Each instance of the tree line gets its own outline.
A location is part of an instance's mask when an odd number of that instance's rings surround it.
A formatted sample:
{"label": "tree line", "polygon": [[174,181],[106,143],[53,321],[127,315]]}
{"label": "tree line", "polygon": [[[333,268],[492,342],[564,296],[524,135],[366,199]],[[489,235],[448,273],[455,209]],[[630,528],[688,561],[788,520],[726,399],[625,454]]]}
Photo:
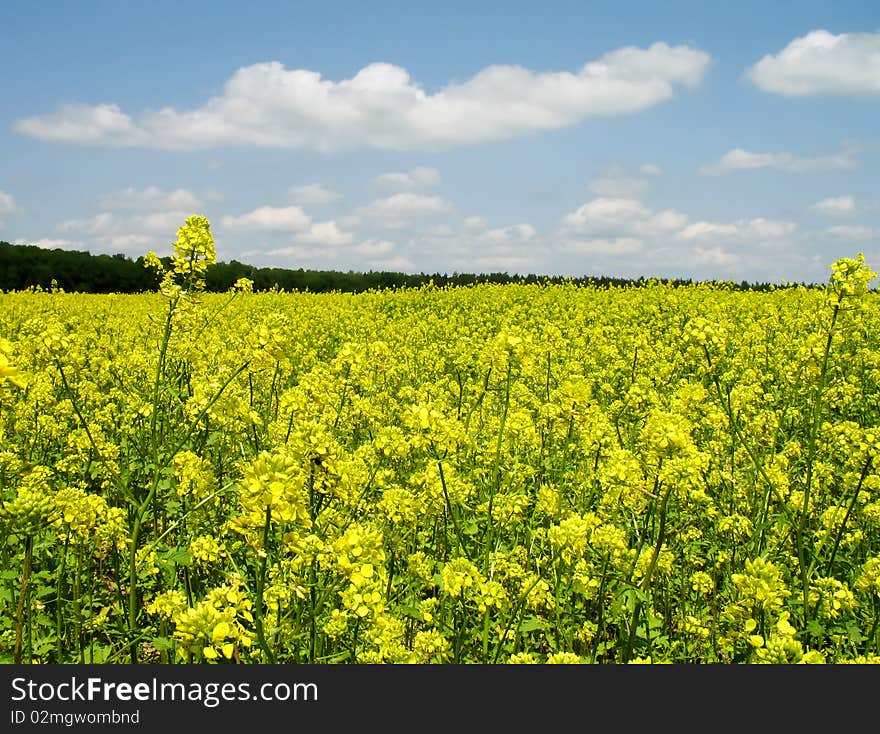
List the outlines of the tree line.
{"label": "tree line", "polygon": [[[252,280],[254,292],[272,290],[322,292],[336,291],[353,293],[376,289],[420,287],[431,282],[437,287],[470,285],[481,283],[558,283],[569,282],[600,287],[642,285],[650,281],[643,278],[633,279],[587,276],[575,278],[529,274],[523,275],[500,272],[482,274],[466,273],[409,274],[383,271],[335,271],[258,267],[231,260],[209,266],[206,276],[206,289],[213,292],[227,292],[241,277]],[[123,254],[110,255],[0,242],[0,291],[24,290],[30,288],[49,290],[55,288],[70,292],[97,293],[138,293],[158,290],[159,279],[154,271],[144,267],[144,257],[132,259]],[[770,283],[727,283],[728,287],[745,290],[768,290],[777,286]],[[651,279],[676,286],[693,284],[692,279]],[[163,258],[167,266],[171,258]]]}

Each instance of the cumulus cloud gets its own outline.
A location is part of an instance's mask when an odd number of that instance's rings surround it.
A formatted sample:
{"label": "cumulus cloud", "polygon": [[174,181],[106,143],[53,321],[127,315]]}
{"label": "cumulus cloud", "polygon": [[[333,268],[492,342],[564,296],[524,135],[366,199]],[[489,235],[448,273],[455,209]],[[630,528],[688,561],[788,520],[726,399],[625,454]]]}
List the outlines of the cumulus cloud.
{"label": "cumulus cloud", "polygon": [[533,239],[537,235],[537,231],[531,224],[517,224],[508,227],[491,229],[484,232],[478,236],[478,240],[482,242],[500,243],[521,242],[525,242]]}
{"label": "cumulus cloud", "polygon": [[55,227],[57,232],[77,234],[80,238],[73,243],[84,248],[91,252],[123,253],[138,256],[152,249],[161,255],[170,254],[177,231],[192,213],[189,209],[179,211],[160,211],[135,214],[104,211],[92,217],[64,220]]}
{"label": "cumulus cloud", "polygon": [[792,222],[756,218],[748,220],[740,220],[730,223],[718,223],[702,221],[695,222],[684,227],[678,234],[685,240],[726,239],[731,238],[746,241],[758,241],[786,237],[794,232],[797,225]]}
{"label": "cumulus cloud", "polygon": [[139,128],[130,117],[114,104],[100,104],[93,106],[82,104],[61,104],[54,113],[22,119],[16,122],[13,129],[24,135],[51,142],[72,142],[82,144],[110,146],[148,146],[152,135],[144,129]]}
{"label": "cumulus cloud", "polygon": [[392,241],[386,240],[369,239],[362,242],[354,248],[356,252],[363,255],[372,256],[386,255],[391,252],[396,248],[396,244]]}
{"label": "cumulus cloud", "polygon": [[66,220],[57,225],[57,230],[61,232],[80,232],[86,234],[101,234],[110,231],[114,223],[114,216],[108,212],[104,212],[89,218],[75,219]]}
{"label": "cumulus cloud", "polygon": [[99,199],[103,209],[124,210],[186,210],[195,211],[203,206],[203,201],[187,189],[179,188],[169,191],[165,191],[155,186],[150,186],[142,190],[137,190],[131,187],[105,195]]}
{"label": "cumulus cloud", "polygon": [[779,53],[766,55],[747,71],[747,76],[763,91],[788,96],[802,96],[824,94],[859,96],[880,95],[880,33],[844,33],[835,35],[825,30],[815,30],[802,37],[794,39]]}
{"label": "cumulus cloud", "polygon": [[601,197],[588,202],[564,217],[562,223],[564,231],[569,233],[588,234],[597,237],[614,237],[622,235],[638,235],[649,236],[670,233],[680,229],[687,223],[687,216],[674,210],[652,211],[639,200],[631,199]]}
{"label": "cumulus cloud", "polygon": [[561,218],[555,250],[570,259],[581,258],[595,273],[625,277],[661,275],[668,277],[688,277],[701,273],[712,273],[712,278],[748,274],[754,280],[756,273],[768,272],[769,264],[775,267],[802,261],[795,243],[796,223],[764,218],[743,219],[725,222],[692,220],[684,213],[671,209],[655,211],[638,199],[597,198]]}
{"label": "cumulus cloud", "polygon": [[739,255],[727,251],[719,246],[706,248],[699,246],[695,246],[692,251],[693,262],[698,265],[705,265],[726,267],[737,264],[741,259]]}
{"label": "cumulus cloud", "polygon": [[566,240],[561,243],[560,248],[563,252],[581,255],[599,255],[621,257],[636,254],[642,251],[643,245],[642,240],[631,237],[604,238],[603,237],[581,240]]}
{"label": "cumulus cloud", "polygon": [[406,222],[416,218],[429,217],[448,213],[453,210],[453,205],[442,197],[403,192],[385,198],[376,200],[366,205],[357,208],[355,214],[357,218],[375,221],[386,227],[400,227]]}
{"label": "cumulus cloud", "polygon": [[349,232],[341,230],[334,220],[312,224],[307,231],[297,235],[297,241],[305,243],[327,245],[331,246],[338,245],[346,245],[351,243],[353,239],[353,235]]}
{"label": "cumulus cloud", "polygon": [[423,188],[431,188],[439,185],[441,178],[438,169],[427,167],[418,167],[406,172],[391,172],[382,174],[373,180],[373,185],[382,188],[400,191],[405,191]]}
{"label": "cumulus cloud", "polygon": [[[4,191],[0,190],[0,215],[13,212],[16,208],[12,195]],[[4,228],[4,221],[0,218],[0,228]]]}
{"label": "cumulus cloud", "polygon": [[736,148],[723,155],[720,161],[701,167],[701,173],[708,175],[722,175],[745,170],[772,169],[790,173],[804,173],[834,170],[850,170],[858,168],[857,149],[853,147],[836,154],[821,156],[799,156],[788,153],[758,153]]}
{"label": "cumulus cloud", "polygon": [[307,230],[311,223],[309,216],[298,206],[279,207],[263,206],[248,213],[237,216],[223,216],[219,222],[224,229],[239,231],[258,231],[262,232],[273,231],[279,232],[288,231],[300,231]]}
{"label": "cumulus cloud", "polygon": [[300,186],[292,187],[288,188],[288,199],[292,204],[301,205],[319,205],[332,203],[342,199],[342,194],[329,187],[319,184],[309,184]]}
{"label": "cumulus cloud", "polygon": [[16,209],[12,195],[4,191],[0,190],[0,214],[10,213]]}
{"label": "cumulus cloud", "polygon": [[298,260],[313,261],[330,260],[336,258],[337,254],[335,251],[321,248],[318,249],[298,246],[290,246],[286,247],[272,249],[264,253],[260,253],[254,252],[253,254],[263,254],[271,256],[281,256]]}
{"label": "cumulus cloud", "polygon": [[610,167],[599,177],[590,182],[589,188],[592,192],[604,197],[619,198],[629,198],[638,196],[646,192],[649,186],[649,177],[659,175],[660,171],[659,167],[650,164],[646,164],[635,170],[631,170],[619,165],[614,165]]}
{"label": "cumulus cloud", "polygon": [[835,217],[840,216],[848,216],[854,214],[856,210],[855,198],[850,195],[837,197],[830,197],[813,204],[810,208],[822,214]]}
{"label": "cumulus cloud", "polygon": [[488,221],[485,217],[474,215],[472,215],[465,218],[462,223],[463,229],[467,232],[480,232],[486,230],[488,227]]}
{"label": "cumulus cloud", "polygon": [[836,225],[825,229],[826,233],[834,237],[849,240],[860,241],[880,239],[880,229],[878,229],[863,225]]}
{"label": "cumulus cloud", "polygon": [[695,47],[656,42],[647,48],[627,47],[614,50],[572,72],[537,72],[515,65],[490,65],[465,81],[452,83],[435,92],[427,92],[401,67],[386,63],[372,63],[341,82],[325,79],[315,71],[285,68],[280,62],[259,63],[239,69],[224,85],[222,92],[196,109],[180,110],[169,107],[142,113],[136,119],[113,104],[59,106],[54,112],[20,119],[13,125],[16,132],[42,140],[108,146],[189,149],[235,146],[313,149],[323,151],[364,148],[399,150],[442,150],[561,128],[594,117],[637,113],[672,98],[679,87],[697,87],[712,64],[709,54]]}
{"label": "cumulus cloud", "polygon": [[73,232],[91,235],[118,235],[127,230],[143,230],[150,233],[167,233],[176,234],[177,229],[182,226],[191,213],[187,211],[173,211],[169,212],[156,212],[140,215],[119,216],[109,212],[103,212],[89,218],[65,220],[56,227],[59,232]]}

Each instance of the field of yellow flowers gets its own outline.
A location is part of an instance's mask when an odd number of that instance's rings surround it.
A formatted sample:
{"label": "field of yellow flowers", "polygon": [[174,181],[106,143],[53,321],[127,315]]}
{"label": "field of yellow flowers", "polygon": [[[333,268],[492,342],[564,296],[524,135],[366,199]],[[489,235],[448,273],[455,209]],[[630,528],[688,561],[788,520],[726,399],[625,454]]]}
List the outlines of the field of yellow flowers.
{"label": "field of yellow flowers", "polygon": [[179,232],[175,256],[158,293],[126,296],[28,292],[0,293],[0,662],[458,663],[798,663],[880,662],[880,303],[862,256],[835,262],[826,288],[787,287],[758,294],[716,284],[599,288],[570,285],[513,285],[340,294],[252,293],[246,281],[224,295],[203,293],[203,275],[215,252],[207,219],[193,216]]}

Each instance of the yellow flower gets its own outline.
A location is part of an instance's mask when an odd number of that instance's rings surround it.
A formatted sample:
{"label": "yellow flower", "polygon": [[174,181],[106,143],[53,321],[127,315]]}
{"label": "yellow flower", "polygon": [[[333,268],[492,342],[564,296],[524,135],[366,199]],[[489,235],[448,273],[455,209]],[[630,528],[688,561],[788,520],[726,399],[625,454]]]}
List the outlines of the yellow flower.
{"label": "yellow flower", "polygon": [[18,369],[10,365],[7,357],[4,353],[0,352],[0,387],[7,381],[20,388],[24,388],[27,384],[26,376]]}

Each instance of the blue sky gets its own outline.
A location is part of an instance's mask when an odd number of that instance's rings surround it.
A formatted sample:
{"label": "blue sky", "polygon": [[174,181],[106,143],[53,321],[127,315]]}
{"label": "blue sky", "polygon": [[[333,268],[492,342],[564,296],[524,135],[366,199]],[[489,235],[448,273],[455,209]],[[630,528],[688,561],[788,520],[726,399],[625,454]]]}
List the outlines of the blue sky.
{"label": "blue sky", "polygon": [[151,250],[166,255],[185,216],[196,213],[210,217],[219,259],[282,267],[425,272],[511,272],[574,275],[652,276],[765,281],[825,281],[831,260],[861,252],[880,270],[880,5],[874,2],[447,2],[443,3],[181,2],[7,2],[0,12],[5,34],[0,79],[0,240],[137,256]]}

